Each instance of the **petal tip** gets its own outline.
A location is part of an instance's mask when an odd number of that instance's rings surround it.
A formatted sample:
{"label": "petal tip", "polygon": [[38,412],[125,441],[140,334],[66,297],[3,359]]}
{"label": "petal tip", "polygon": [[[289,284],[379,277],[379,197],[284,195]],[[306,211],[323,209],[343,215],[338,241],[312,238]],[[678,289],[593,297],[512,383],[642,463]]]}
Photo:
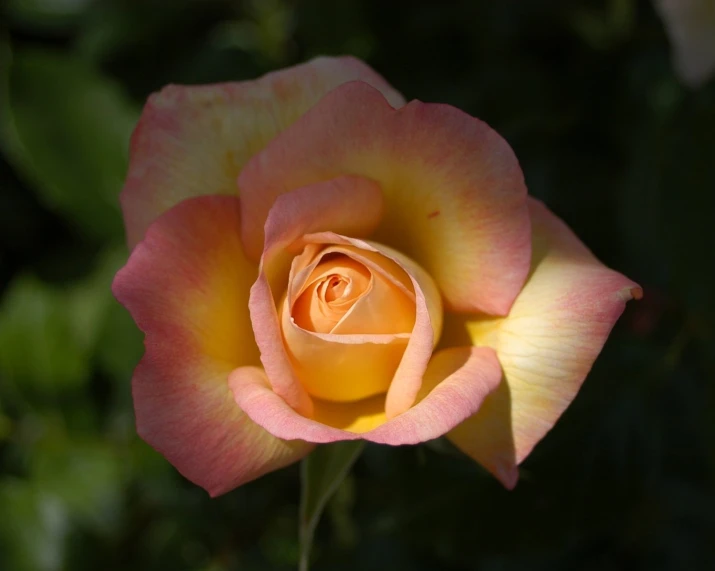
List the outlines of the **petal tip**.
{"label": "petal tip", "polygon": [[517,465],[502,465],[496,468],[495,474],[494,474],[501,483],[508,491],[512,491],[517,485],[519,478],[519,471]]}
{"label": "petal tip", "polygon": [[622,298],[625,302],[632,300],[636,300],[637,301],[643,299],[643,291],[642,287],[638,286],[632,286],[624,289],[619,292]]}

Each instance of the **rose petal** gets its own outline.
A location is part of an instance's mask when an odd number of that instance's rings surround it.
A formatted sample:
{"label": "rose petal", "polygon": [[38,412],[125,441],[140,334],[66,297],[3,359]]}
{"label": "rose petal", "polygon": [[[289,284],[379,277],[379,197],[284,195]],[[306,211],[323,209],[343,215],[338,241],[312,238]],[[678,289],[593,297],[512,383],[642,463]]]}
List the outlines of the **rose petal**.
{"label": "rose petal", "polygon": [[355,401],[386,392],[405,352],[409,339],[409,334],[394,334],[372,335],[359,334],[347,335],[321,334],[308,332],[296,326],[290,318],[289,312],[283,311],[282,328],[285,341],[285,348],[291,360],[293,372],[312,397],[334,401]]}
{"label": "rose petal", "polygon": [[169,86],[149,98],[132,139],[129,171],[121,197],[129,246],[133,247],[142,237],[153,219],[182,200],[194,196],[216,194],[234,195],[238,192],[236,180],[243,165],[281,131],[290,125],[330,90],[345,82],[358,79],[378,88],[394,106],[403,105],[403,99],[384,79],[362,62],[352,57],[331,58],[319,57],[307,63],[266,75],[257,80],[202,86]]}
{"label": "rose petal", "polygon": [[[309,442],[322,443],[362,438],[374,442],[393,445],[415,444],[439,437],[479,409],[484,397],[498,385],[501,371],[494,352],[488,348],[457,348],[439,352],[433,358],[425,375],[425,386],[435,387],[416,405],[404,413],[366,432],[360,433],[346,431],[300,415],[270,389],[269,383],[255,375],[248,376],[237,370],[228,380],[237,403],[254,421],[279,438],[289,440],[299,438]],[[333,403],[323,410],[324,402],[315,400],[316,417],[324,420],[331,419],[338,426],[356,426],[361,430],[371,423],[381,422],[380,413],[374,410],[374,400],[339,405]],[[364,424],[357,426],[358,420]]]}
{"label": "rose petal", "polygon": [[293,256],[301,250],[291,250],[291,245],[302,236],[307,233],[330,229],[349,232],[354,235],[368,235],[379,221],[382,214],[382,204],[381,191],[374,182],[357,177],[341,177],[333,180],[294,190],[276,200],[265,224],[266,241],[258,278],[251,290],[249,305],[256,341],[261,353],[261,359],[273,389],[294,408],[303,414],[310,415],[313,409],[310,398],[297,380],[283,345],[276,307],[288,282],[288,275]]}
{"label": "rose petal", "polygon": [[[389,334],[410,333],[415,324],[415,295],[409,276],[398,263],[373,251],[367,251],[351,246],[328,245],[320,249],[310,263],[304,267],[303,255],[295,258],[290,274],[289,299],[285,300],[286,313],[293,317],[296,325],[311,331],[338,335],[355,334]],[[326,331],[303,326],[310,325],[310,320],[304,317],[307,311],[305,298],[316,289],[307,285],[310,280],[337,271],[344,266],[347,274],[352,266],[362,268],[359,282],[368,281],[368,286],[342,313],[338,322],[325,322],[333,325]],[[367,281],[361,274],[367,273]]]}
{"label": "rose petal", "polygon": [[507,318],[486,320],[461,318],[475,345],[487,345],[496,349],[504,374],[504,383],[486,401],[478,413],[449,433],[448,438],[469,455],[485,466],[509,488],[514,486],[518,477],[517,466],[552,427],[574,398],[628,300],[641,297],[641,289],[632,281],[601,264],[563,222],[538,201],[530,200],[534,247],[532,273]]}
{"label": "rose petal", "polygon": [[[442,299],[440,293],[431,277],[417,264],[406,256],[392,249],[373,243],[373,245],[398,262],[418,285],[418,299],[424,299],[424,306],[417,304],[419,315],[413,334],[415,339],[405,355],[400,368],[388,390],[385,407],[388,418],[392,418],[409,409],[414,403],[422,384],[421,375],[425,358],[438,342],[441,334],[443,322],[443,314]],[[432,333],[431,345],[427,328],[423,325],[425,316],[425,308]]]}
{"label": "rose petal", "polygon": [[506,314],[524,282],[529,269],[530,237],[524,180],[515,157],[507,143],[487,125],[450,106],[412,102],[396,112],[377,90],[361,82],[352,82],[335,89],[249,161],[238,179],[242,190],[243,239],[249,255],[259,257],[263,241],[263,221],[276,197],[294,188],[348,173],[364,176],[379,182],[386,204],[385,215],[372,239],[391,246],[413,259],[435,279],[450,308]]}
{"label": "rose petal", "polygon": [[[339,244],[357,247],[366,260],[370,258],[377,264],[382,257],[391,260],[409,277],[415,297],[415,306],[416,314],[415,323],[402,359],[395,373],[387,395],[386,406],[387,417],[391,418],[404,412],[414,403],[421,385],[423,376],[435,345],[438,339],[442,324],[442,307],[439,292],[428,274],[409,258],[381,244],[340,236],[331,232],[324,232],[307,235],[302,239],[307,243]],[[401,275],[396,272],[390,272],[394,276]]]}
{"label": "rose petal", "polygon": [[239,236],[240,223],[238,198],[230,197],[202,197],[187,200],[159,217],[150,228],[144,241],[136,247],[127,264],[116,276],[113,286],[114,295],[130,312],[145,336],[145,354],[133,377],[133,391],[138,433],[164,456],[186,477],[204,488],[212,495],[218,495],[265,473],[296,461],[311,450],[305,443],[280,441],[252,422],[235,404],[227,385],[228,374],[235,368],[258,363],[258,351],[254,341],[247,306],[250,285],[257,274],[257,266],[244,256]]}
{"label": "rose petal", "polygon": [[[350,317],[351,309],[362,296],[373,293],[372,277],[367,267],[344,255],[339,255],[327,260],[322,260],[307,279],[302,291],[291,302],[290,313],[298,326],[309,331],[331,333],[339,323],[344,330],[346,318]],[[351,330],[344,333],[363,333],[371,331],[355,331]]]}
{"label": "rose petal", "polygon": [[331,231],[357,237],[368,236],[373,233],[384,212],[381,189],[374,182],[364,178],[352,176],[341,176],[331,180],[296,189],[276,200],[265,224],[265,241],[261,263],[261,270],[265,272],[272,287],[277,290],[284,286],[287,273],[293,258],[300,250],[299,245],[292,249],[288,248],[306,234],[325,231]]}
{"label": "rose petal", "polygon": [[385,423],[387,419],[385,412],[385,395],[381,394],[356,402],[344,403],[314,399],[314,413],[312,419],[319,423],[349,432],[361,434],[372,430]]}
{"label": "rose petal", "polygon": [[[415,321],[415,297],[411,285],[407,292],[401,282],[409,282],[409,277],[399,265],[375,252],[344,245],[328,245],[309,257],[302,255],[295,258],[290,274],[289,295],[284,298],[280,312],[281,326],[285,349],[292,364],[293,371],[301,384],[311,396],[330,401],[357,401],[387,391],[405,352]],[[374,287],[364,295],[369,300],[375,293],[382,308],[366,316],[367,323],[356,325],[352,319],[354,331],[331,331],[325,333],[305,330],[297,324],[291,304],[296,292],[303,292],[305,278],[315,275],[317,270],[343,257],[372,270]],[[386,324],[370,320],[378,316],[391,322]],[[329,256],[329,261],[321,264],[322,256]],[[354,307],[358,312],[365,307]],[[397,325],[397,330],[391,331],[393,325]]]}

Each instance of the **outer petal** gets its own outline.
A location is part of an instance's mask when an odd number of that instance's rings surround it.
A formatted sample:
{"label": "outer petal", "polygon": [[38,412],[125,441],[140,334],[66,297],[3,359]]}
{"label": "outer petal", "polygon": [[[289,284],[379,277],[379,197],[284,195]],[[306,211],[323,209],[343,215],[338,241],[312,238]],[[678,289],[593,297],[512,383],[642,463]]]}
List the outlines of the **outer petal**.
{"label": "outer petal", "polygon": [[[393,445],[414,444],[439,437],[476,411],[486,397],[499,383],[501,373],[498,362],[492,350],[487,348],[458,348],[443,351],[435,355],[425,376],[425,385],[434,387],[424,399],[406,412],[362,434],[333,427],[299,415],[271,390],[267,380],[262,380],[255,374],[247,374],[244,368],[232,373],[229,382],[239,406],[256,422],[281,439],[301,438],[310,442],[321,443],[362,438],[374,442]],[[361,403],[344,404],[328,403],[326,410],[321,410],[322,401],[316,401],[316,417],[325,420],[330,419],[340,425],[361,429],[381,420],[374,409],[374,401],[369,399]]]}
{"label": "outer petal", "polygon": [[[575,396],[628,300],[642,297],[641,289],[632,281],[602,265],[561,220],[556,217],[539,202],[530,200],[534,247],[532,273],[508,316],[502,319],[462,321],[475,345],[488,345],[495,348],[504,372],[504,382],[485,402],[479,412],[447,435],[453,443],[486,467],[508,487],[513,487],[518,477],[517,466],[552,427]],[[445,328],[454,329],[453,322]]]}
{"label": "outer petal", "polygon": [[252,422],[235,404],[227,384],[228,373],[240,366],[258,364],[258,352],[254,341],[247,309],[249,288],[258,272],[256,266],[244,256],[239,237],[239,207],[237,197],[201,197],[185,201],[158,218],[115,279],[113,289],[115,296],[130,312],[145,336],[146,352],[133,377],[133,391],[138,432],[146,441],[163,454],[184,476],[203,487],[212,495],[218,495],[265,473],[296,461],[311,450],[305,442],[282,442]]}
{"label": "outer petal", "polygon": [[309,416],[312,412],[311,400],[296,378],[283,345],[276,306],[287,284],[292,256],[299,252],[290,246],[305,234],[330,228],[358,235],[369,234],[378,223],[382,212],[382,199],[380,190],[372,181],[355,177],[341,177],[336,179],[308,187],[298,189],[278,199],[271,211],[265,226],[266,241],[259,276],[251,290],[249,307],[256,340],[261,352],[261,359],[273,389],[295,409]]}
{"label": "outer petal", "polygon": [[448,308],[506,314],[529,272],[530,238],[525,186],[520,168],[508,144],[486,124],[450,106],[412,102],[396,112],[378,91],[362,82],[350,82],[329,93],[318,104],[274,140],[248,163],[238,179],[242,190],[243,239],[249,255],[259,257],[262,244],[262,225],[275,198],[291,189],[347,173],[368,177],[378,182],[385,197],[386,213],[373,239],[393,247],[411,257],[433,277],[444,294]]}
{"label": "outer petal", "polygon": [[257,80],[204,86],[169,86],[150,97],[132,139],[129,171],[121,197],[129,246],[133,247],[142,237],[153,219],[182,200],[194,196],[214,194],[236,195],[237,191],[236,179],[244,164],[282,130],[286,128],[311,107],[326,93],[340,84],[353,80],[365,81],[381,91],[394,106],[404,104],[402,97],[368,66],[353,57],[330,58],[321,57],[304,64],[266,75]]}

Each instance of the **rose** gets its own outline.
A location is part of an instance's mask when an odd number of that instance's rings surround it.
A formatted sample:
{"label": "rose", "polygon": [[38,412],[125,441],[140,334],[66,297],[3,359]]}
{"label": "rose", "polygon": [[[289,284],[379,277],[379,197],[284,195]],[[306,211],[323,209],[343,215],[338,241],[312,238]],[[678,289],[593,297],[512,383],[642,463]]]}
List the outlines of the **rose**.
{"label": "rose", "polygon": [[132,378],[138,433],[187,477],[215,495],[302,458],[318,443],[360,438],[393,445],[418,443],[444,435],[511,488],[517,482],[517,467],[572,401],[627,300],[641,295],[637,284],[600,264],[567,227],[540,203],[527,197],[520,166],[506,142],[482,122],[450,106],[405,101],[379,75],[352,58],[320,59],[249,82],[197,87],[169,87],[150,98],[133,137],[129,173],[121,199],[132,255],[113,283],[114,295],[128,308],[145,337],[146,351]]}

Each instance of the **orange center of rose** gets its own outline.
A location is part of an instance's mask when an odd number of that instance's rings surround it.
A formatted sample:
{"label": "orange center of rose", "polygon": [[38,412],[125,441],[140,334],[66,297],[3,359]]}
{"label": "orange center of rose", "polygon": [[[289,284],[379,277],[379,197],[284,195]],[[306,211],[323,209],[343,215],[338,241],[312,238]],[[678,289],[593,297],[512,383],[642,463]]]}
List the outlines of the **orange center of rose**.
{"label": "orange center of rose", "polygon": [[362,264],[342,254],[335,254],[326,258],[317,265],[306,282],[305,289],[295,302],[292,315],[296,324],[306,330],[321,333],[330,333],[354,306],[356,301],[372,288],[370,271]]}
{"label": "orange center of rose", "polygon": [[402,357],[415,323],[416,313],[414,288],[408,275],[396,262],[376,252],[345,245],[323,245],[311,244],[293,261],[286,296],[281,305],[281,325],[286,348],[299,381],[313,397],[340,402],[355,401],[386,392]]}

